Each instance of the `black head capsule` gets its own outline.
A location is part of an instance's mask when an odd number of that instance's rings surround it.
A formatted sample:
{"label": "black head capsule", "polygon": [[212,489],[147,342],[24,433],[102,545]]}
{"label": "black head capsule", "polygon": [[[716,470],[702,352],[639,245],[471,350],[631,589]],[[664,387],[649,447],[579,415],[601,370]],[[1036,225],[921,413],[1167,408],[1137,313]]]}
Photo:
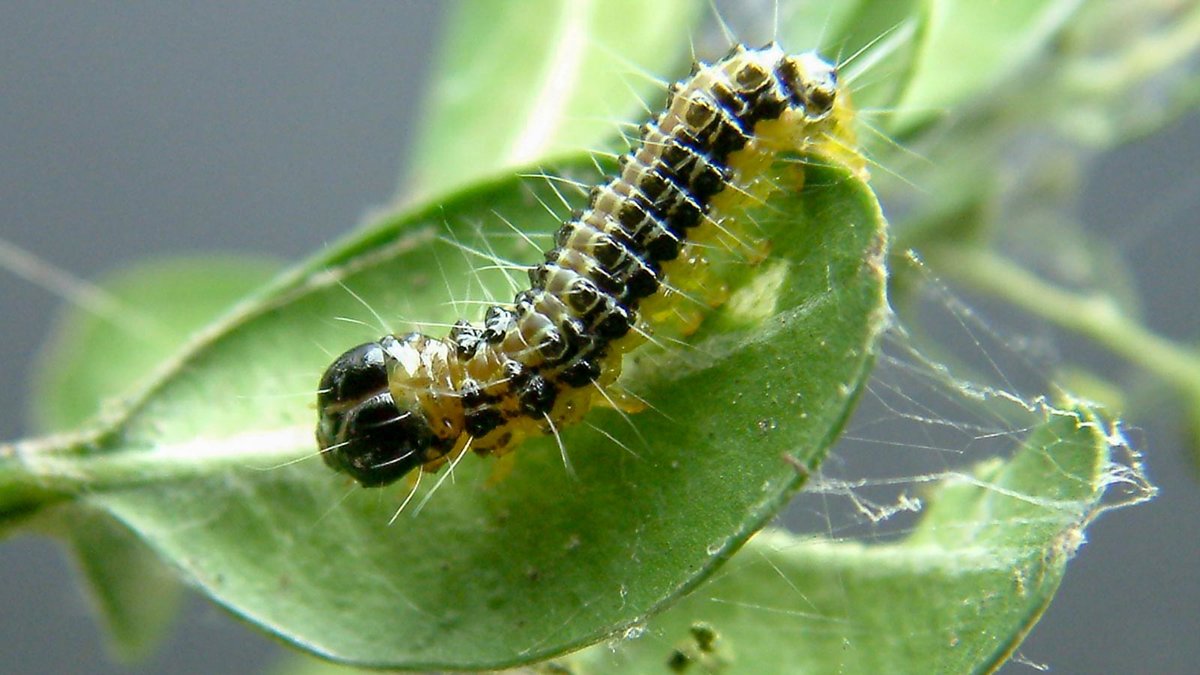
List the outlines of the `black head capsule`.
{"label": "black head capsule", "polygon": [[335,470],[349,475],[365,487],[375,487],[390,484],[425,462],[434,435],[424,412],[396,404],[389,387],[389,362],[394,360],[386,348],[396,343],[395,338],[388,336],[379,341],[360,345],[345,352],[330,365],[321,379],[317,402],[319,417],[316,438],[325,463]]}

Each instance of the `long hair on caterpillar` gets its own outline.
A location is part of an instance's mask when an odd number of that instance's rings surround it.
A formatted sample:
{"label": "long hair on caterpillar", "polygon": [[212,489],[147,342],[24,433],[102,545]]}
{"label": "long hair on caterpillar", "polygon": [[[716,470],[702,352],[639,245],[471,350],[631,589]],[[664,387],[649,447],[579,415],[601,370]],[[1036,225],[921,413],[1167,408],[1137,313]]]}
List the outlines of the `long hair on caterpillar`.
{"label": "long hair on caterpillar", "polygon": [[835,67],[811,52],[792,56],[773,43],[757,49],[736,44],[726,57],[712,64],[696,63],[690,76],[671,86],[664,110],[642,128],[638,145],[618,161],[618,175],[590,190],[587,207],[562,224],[543,263],[528,269],[530,288],[517,293],[512,303],[488,307],[482,325],[459,320],[444,340],[417,333],[386,337],[346,350],[326,371],[319,386],[317,439],[326,464],[370,488],[390,484],[416,467],[433,471],[471,449],[477,454],[503,456],[531,434],[551,434],[578,422],[595,403],[615,404],[610,390],[620,375],[623,356],[667,324],[685,335],[695,330],[706,306],[721,305],[729,289],[712,271],[707,251],[715,246],[746,250],[751,259],[764,256],[743,214],[750,207],[769,203],[773,191],[801,188],[803,178],[770,173],[783,153],[809,154],[866,177],[865,161],[857,152],[849,94],[839,87]]}

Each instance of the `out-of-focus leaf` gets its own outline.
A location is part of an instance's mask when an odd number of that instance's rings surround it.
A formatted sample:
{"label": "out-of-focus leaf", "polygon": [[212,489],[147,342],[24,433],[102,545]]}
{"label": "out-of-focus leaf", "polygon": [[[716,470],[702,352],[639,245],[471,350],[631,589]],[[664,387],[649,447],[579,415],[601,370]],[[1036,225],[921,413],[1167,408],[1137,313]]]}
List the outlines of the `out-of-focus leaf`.
{"label": "out-of-focus leaf", "polygon": [[1048,50],[1050,40],[1062,30],[1082,4],[1082,0],[1007,0],[1003,2],[977,2],[973,0],[925,0],[925,17],[917,41],[917,62],[903,94],[897,101],[898,112],[889,127],[892,132],[901,135],[998,84],[1007,76],[1026,67],[1035,56]]}
{"label": "out-of-focus leaf", "polygon": [[688,58],[690,39],[705,6],[692,0],[616,0],[569,2],[530,0],[522,2],[462,2],[450,20],[419,133],[408,182],[402,187],[401,197],[423,196],[466,185],[497,172],[568,152],[605,147],[624,130],[614,121],[640,118],[645,101],[659,102],[666,94],[654,77],[679,71]]}
{"label": "out-of-focus leaf", "polygon": [[273,276],[281,266],[276,261],[240,256],[212,256],[153,260],[121,271],[99,285],[120,311],[112,316],[101,316],[73,307],[61,320],[40,357],[35,380],[32,411],[37,427],[44,431],[59,431],[76,428],[102,412],[105,402],[112,403],[130,394],[132,389],[193,335]]}

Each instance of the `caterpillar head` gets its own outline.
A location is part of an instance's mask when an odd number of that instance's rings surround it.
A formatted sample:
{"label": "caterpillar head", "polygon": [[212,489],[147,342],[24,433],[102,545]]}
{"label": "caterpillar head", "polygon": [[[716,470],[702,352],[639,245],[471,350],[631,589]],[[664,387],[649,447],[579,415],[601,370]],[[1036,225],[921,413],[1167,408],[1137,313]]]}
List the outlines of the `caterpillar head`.
{"label": "caterpillar head", "polygon": [[425,412],[414,397],[396,398],[393,385],[402,358],[411,360],[411,347],[390,335],[378,341],[360,345],[345,352],[328,367],[320,381],[317,404],[319,416],[316,438],[325,463],[335,470],[349,475],[365,487],[376,487],[390,484],[429,460],[435,437]]}

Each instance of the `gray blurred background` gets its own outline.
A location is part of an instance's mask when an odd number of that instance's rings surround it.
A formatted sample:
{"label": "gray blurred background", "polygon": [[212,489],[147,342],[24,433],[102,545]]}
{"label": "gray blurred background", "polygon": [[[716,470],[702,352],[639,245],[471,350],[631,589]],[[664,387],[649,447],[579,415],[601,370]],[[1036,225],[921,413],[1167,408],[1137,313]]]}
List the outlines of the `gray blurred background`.
{"label": "gray blurred background", "polygon": [[[421,82],[442,21],[443,5],[417,2],[332,5],[305,3],[278,6],[206,3],[191,6],[0,4],[0,236],[83,278],[92,279],[149,256],[198,251],[237,251],[297,259],[342,236],[369,209],[392,198],[423,93]],[[1200,539],[1196,536],[1200,494],[1171,413],[1131,421],[1162,495],[1149,505],[1106,515],[1088,531],[1090,540],[1070,569],[1057,599],[1020,653],[1059,672],[1193,672],[1200,658]],[[129,669],[108,663],[102,637],[66,558],[54,541],[20,536],[0,544],[0,671],[7,673],[168,673],[260,672],[284,652],[272,641],[196,597],[159,657]],[[1195,177],[1200,118],[1192,115],[1166,132],[1102,158],[1086,187],[1084,218],[1097,234],[1117,241],[1133,266],[1151,327],[1177,339],[1194,341],[1200,331],[1194,297],[1200,285],[1200,186]],[[26,393],[31,358],[47,336],[59,298],[0,269],[0,439],[26,435]]]}

